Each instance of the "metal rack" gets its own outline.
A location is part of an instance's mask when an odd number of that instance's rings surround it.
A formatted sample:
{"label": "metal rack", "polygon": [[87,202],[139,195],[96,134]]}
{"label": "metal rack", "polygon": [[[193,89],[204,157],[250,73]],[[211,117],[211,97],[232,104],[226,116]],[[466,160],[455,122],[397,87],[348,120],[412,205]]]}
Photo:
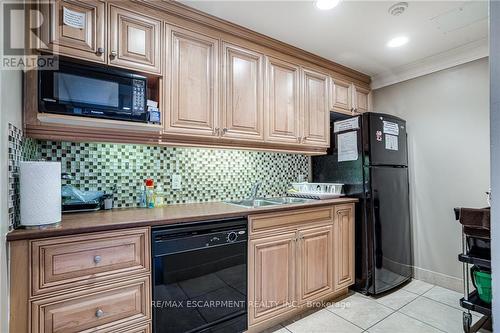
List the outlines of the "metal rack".
{"label": "metal rack", "polygon": [[[470,280],[470,269],[469,265],[474,265],[484,269],[491,269],[491,257],[484,256],[484,254],[470,252],[467,246],[467,238],[474,236],[469,236],[464,232],[464,228],[462,228],[462,253],[458,255],[458,259],[463,265],[463,285],[464,297],[460,299],[460,304],[463,309],[463,328],[465,333],[470,333],[477,332],[487,321],[492,319],[492,310],[491,305],[485,302],[480,299],[476,290],[471,291]],[[472,311],[479,313],[484,316],[472,326]],[[455,216],[458,221],[459,218],[459,210],[455,207]]]}

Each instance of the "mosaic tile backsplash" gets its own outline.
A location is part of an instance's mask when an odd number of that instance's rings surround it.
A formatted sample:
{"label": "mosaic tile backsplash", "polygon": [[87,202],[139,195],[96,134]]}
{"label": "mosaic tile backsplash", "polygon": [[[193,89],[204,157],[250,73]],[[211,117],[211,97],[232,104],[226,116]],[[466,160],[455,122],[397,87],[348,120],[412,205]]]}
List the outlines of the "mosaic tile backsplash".
{"label": "mosaic tile backsplash", "polygon": [[[263,181],[258,196],[283,196],[291,183],[297,181],[299,177],[309,175],[310,157],[302,155],[278,153],[211,149],[179,148],[124,144],[57,142],[25,139],[23,143],[24,158],[36,160],[61,161],[62,171],[70,174],[73,179],[68,182],[82,190],[96,190],[109,192],[116,186],[115,207],[137,207],[144,179],[153,178],[156,186],[160,186],[165,193],[167,203],[182,203],[215,201],[244,198],[249,195],[252,184],[257,181]],[[182,189],[172,190],[172,174],[180,174],[182,181]]]}

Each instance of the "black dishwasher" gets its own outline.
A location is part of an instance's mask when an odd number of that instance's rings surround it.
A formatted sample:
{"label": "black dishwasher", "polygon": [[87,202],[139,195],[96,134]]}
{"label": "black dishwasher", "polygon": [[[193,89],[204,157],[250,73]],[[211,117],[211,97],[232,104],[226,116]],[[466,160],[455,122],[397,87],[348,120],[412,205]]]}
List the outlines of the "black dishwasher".
{"label": "black dishwasher", "polygon": [[242,218],[194,223],[184,223],[180,225],[152,229],[153,251],[153,328],[155,333],[185,333],[190,332],[231,333],[242,332],[247,329],[247,220]]}

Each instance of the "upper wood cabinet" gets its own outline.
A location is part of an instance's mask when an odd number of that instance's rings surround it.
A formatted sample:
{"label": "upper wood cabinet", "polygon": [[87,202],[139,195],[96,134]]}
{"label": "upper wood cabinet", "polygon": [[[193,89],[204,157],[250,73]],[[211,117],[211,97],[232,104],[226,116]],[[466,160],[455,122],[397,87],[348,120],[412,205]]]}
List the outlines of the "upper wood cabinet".
{"label": "upper wood cabinet", "polygon": [[329,225],[299,231],[299,249],[298,272],[301,276],[298,279],[299,303],[303,303],[326,294],[330,293],[334,290],[333,285],[333,267],[334,263],[333,256],[333,226]]}
{"label": "upper wood cabinet", "polygon": [[266,141],[282,143],[299,143],[300,129],[300,81],[300,67],[281,60],[269,57],[267,60],[266,89],[265,136]]}
{"label": "upper wood cabinet", "polygon": [[351,83],[337,79],[331,78],[331,102],[330,109],[336,112],[352,115],[352,88]]}
{"label": "upper wood cabinet", "polygon": [[249,300],[251,300],[249,307],[249,320],[250,324],[257,323],[288,311],[295,298],[295,273],[296,249],[295,251],[296,235],[295,231],[275,236],[271,236],[249,241]]}
{"label": "upper wood cabinet", "polygon": [[221,136],[225,138],[255,140],[260,141],[264,139],[264,124],[263,120],[264,114],[264,105],[263,88],[264,84],[263,75],[263,55],[228,43],[223,43],[223,94],[221,132]]}
{"label": "upper wood cabinet", "polygon": [[360,87],[356,85],[353,85],[353,111],[355,113],[361,113],[368,112],[370,108],[370,103],[369,98],[370,90],[365,88]]}
{"label": "upper wood cabinet", "polygon": [[[36,81],[25,83],[25,124],[27,136],[40,139],[81,140],[199,146],[213,146],[300,153],[317,155],[325,153],[330,144],[329,111],[355,115],[370,110],[369,77],[272,40],[264,40],[260,35],[201,16],[193,15],[195,11],[171,1],[54,0],[47,3],[40,1],[28,7],[41,9],[43,15],[32,15],[30,26],[39,27],[40,41],[37,33],[30,37],[32,48],[77,59],[128,69],[148,77],[148,98],[159,102],[161,124],[145,124],[57,115],[41,115],[38,109]],[[111,131],[102,133],[94,129],[98,125]],[[48,24],[41,24],[44,18]]]}
{"label": "upper wood cabinet", "polygon": [[121,8],[114,5],[109,5],[109,64],[122,67],[158,74],[161,72],[161,29],[162,23],[158,19]]}
{"label": "upper wood cabinet", "polygon": [[219,40],[190,30],[174,26],[166,25],[167,37],[167,57],[166,86],[167,90],[165,98],[165,130],[167,134],[181,134],[197,136],[219,136],[218,114],[219,116],[218,60]]}
{"label": "upper wood cabinet", "polygon": [[302,143],[308,145],[315,145],[328,147],[330,143],[329,116],[329,77],[325,74],[307,69],[302,69],[302,95],[303,131]]}
{"label": "upper wood cabinet", "polygon": [[42,40],[45,45],[36,45],[39,49],[44,50],[48,47],[52,52],[71,57],[105,63],[106,10],[106,6],[104,2],[93,0],[78,1],[76,0],[58,0],[54,2],[40,4],[40,9],[45,19],[48,18],[49,24],[42,25],[43,29],[41,32]]}
{"label": "upper wood cabinet", "polygon": [[335,238],[334,243],[335,265],[335,291],[344,288],[353,284],[355,279],[354,270],[354,208],[353,204],[347,204],[345,205],[339,205],[334,207],[334,232]]}

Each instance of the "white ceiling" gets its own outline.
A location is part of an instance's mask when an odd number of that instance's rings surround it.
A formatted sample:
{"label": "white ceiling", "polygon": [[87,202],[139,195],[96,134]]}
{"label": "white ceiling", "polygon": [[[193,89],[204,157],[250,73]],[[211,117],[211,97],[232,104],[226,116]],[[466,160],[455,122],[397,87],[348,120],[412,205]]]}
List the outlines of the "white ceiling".
{"label": "white ceiling", "polygon": [[[408,1],[408,9],[401,16],[393,16],[388,13],[389,7],[399,1],[343,1],[334,9],[327,11],[320,11],[313,5],[313,1],[236,1],[182,1],[184,4],[298,47],[367,74],[376,79],[412,68],[411,72],[419,72],[413,67],[428,62],[453,64],[458,61],[442,61],[449,54],[457,58],[468,58],[460,53],[474,53],[476,58],[480,47],[482,56],[487,55],[488,18],[488,1]],[[398,35],[407,35],[410,40],[408,44],[399,48],[391,49],[386,46],[387,41]],[[426,63],[427,68],[436,66]]]}

